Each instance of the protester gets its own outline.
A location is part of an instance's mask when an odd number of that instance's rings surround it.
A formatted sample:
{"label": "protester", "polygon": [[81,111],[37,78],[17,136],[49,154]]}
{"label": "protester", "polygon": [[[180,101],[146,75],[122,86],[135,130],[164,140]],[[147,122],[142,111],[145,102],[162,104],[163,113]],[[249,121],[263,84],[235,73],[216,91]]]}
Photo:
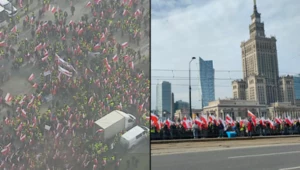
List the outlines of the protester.
{"label": "protester", "polygon": [[[200,115],[201,119],[197,117],[193,120],[184,117],[182,121],[175,119],[174,122],[168,119],[163,122],[159,120],[157,116],[152,113],[151,120],[151,140],[158,140],[162,139],[158,134],[158,132],[166,133],[163,131],[168,131],[173,133],[168,138],[172,139],[195,138],[197,135],[195,130],[197,125],[199,137],[204,138],[208,137],[211,138],[221,138],[227,135],[226,132],[233,132],[234,130],[238,137],[250,136],[249,137],[261,135],[265,136],[270,135],[285,135],[300,134],[300,119],[295,119],[293,120],[288,117],[284,119],[279,118],[275,118],[273,122],[271,119],[258,118],[249,116],[249,119],[243,119],[238,121],[234,121],[229,115],[226,115],[226,120],[219,118],[215,118],[212,116],[208,116],[209,120],[205,118],[207,116]],[[171,128],[167,128],[161,129],[160,127],[166,126]],[[194,134],[191,134],[191,129]],[[215,123],[216,127],[213,127]],[[217,131],[213,129],[218,129]]]}
{"label": "protester", "polygon": [[[104,141],[101,137],[101,129],[97,129],[94,121],[104,116],[114,110],[121,110],[134,112],[138,124],[147,126],[147,120],[143,119],[143,115],[147,115],[149,111],[149,92],[150,82],[144,73],[135,69],[134,63],[142,63],[148,60],[141,56],[141,51],[136,51],[129,45],[134,44],[139,45],[140,40],[149,37],[143,33],[148,31],[149,13],[144,10],[138,0],[131,0],[127,2],[102,0],[89,3],[85,8],[90,9],[92,17],[85,14],[79,22],[71,21],[67,23],[68,12],[57,9],[49,9],[49,3],[43,3],[43,12],[53,13],[53,20],[44,21],[40,18],[36,18],[33,13],[30,19],[26,16],[23,25],[25,30],[30,26],[32,39],[21,40],[17,38],[20,31],[15,25],[12,29],[5,29],[1,35],[1,41],[5,42],[5,52],[13,62],[12,69],[22,71],[21,65],[27,63],[42,69],[41,75],[30,74],[28,81],[36,91],[32,94],[25,94],[14,96],[10,99],[12,113],[3,118],[3,122],[0,127],[4,130],[0,137],[2,149],[0,169],[63,169],[98,169],[112,162],[118,167],[120,159],[116,159],[112,153],[111,144],[117,145],[123,132],[118,133],[112,141]],[[114,35],[120,32],[124,36],[128,36],[128,41],[118,43]],[[43,106],[52,98],[52,104],[46,110]],[[75,9],[72,4],[71,9],[71,15],[74,15]],[[14,44],[18,44],[15,50]]]}

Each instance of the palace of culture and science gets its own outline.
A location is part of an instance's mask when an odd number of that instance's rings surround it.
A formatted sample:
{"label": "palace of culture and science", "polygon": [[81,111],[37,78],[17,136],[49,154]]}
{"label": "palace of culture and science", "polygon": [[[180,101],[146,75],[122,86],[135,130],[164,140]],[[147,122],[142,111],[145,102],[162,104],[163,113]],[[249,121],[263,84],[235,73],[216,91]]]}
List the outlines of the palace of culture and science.
{"label": "palace of culture and science", "polygon": [[234,118],[243,118],[247,117],[247,110],[251,111],[258,116],[269,117],[269,118],[290,116],[297,119],[300,115],[300,107],[296,106],[294,87],[294,81],[293,76],[288,75],[279,77],[278,58],[277,54],[276,39],[274,36],[267,37],[265,34],[264,24],[261,20],[261,15],[258,11],[256,1],[254,0],[253,14],[251,16],[251,23],[249,26],[249,30],[250,38],[246,41],[241,43],[240,45],[242,57],[243,79],[232,81],[233,99],[221,99],[209,102],[208,106],[203,108],[203,113],[210,114],[220,117],[225,117],[226,113],[230,115]]}

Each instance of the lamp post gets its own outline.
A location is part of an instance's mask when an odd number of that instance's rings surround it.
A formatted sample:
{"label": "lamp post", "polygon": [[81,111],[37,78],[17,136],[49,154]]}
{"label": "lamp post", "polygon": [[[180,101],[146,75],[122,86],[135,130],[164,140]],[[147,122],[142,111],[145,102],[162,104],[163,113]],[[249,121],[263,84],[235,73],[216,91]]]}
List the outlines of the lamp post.
{"label": "lamp post", "polygon": [[191,61],[189,63],[189,109],[191,119],[192,117],[192,111],[191,96],[191,63],[195,58],[196,60],[196,57],[192,57]]}

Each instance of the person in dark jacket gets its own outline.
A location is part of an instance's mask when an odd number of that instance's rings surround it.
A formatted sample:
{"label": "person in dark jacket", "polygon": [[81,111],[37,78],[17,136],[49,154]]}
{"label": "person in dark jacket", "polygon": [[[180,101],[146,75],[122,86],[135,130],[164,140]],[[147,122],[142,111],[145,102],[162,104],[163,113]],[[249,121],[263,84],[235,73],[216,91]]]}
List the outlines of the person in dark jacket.
{"label": "person in dark jacket", "polygon": [[219,132],[219,138],[223,138],[224,132],[224,126],[221,122],[218,126]]}

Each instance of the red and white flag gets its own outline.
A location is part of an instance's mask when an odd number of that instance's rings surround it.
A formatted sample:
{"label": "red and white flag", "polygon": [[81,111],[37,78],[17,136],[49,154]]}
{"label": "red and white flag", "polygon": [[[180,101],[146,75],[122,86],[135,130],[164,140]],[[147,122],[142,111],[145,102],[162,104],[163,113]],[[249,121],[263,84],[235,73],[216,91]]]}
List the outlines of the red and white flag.
{"label": "red and white flag", "polygon": [[35,82],[32,86],[33,88],[37,88],[38,86],[37,82],[36,84]]}
{"label": "red and white flag", "polygon": [[129,13],[128,12],[125,8],[122,15],[125,16]]}
{"label": "red and white flag", "polygon": [[17,25],[15,25],[11,30],[12,33],[16,33],[17,31]]}
{"label": "red and white flag", "polygon": [[257,123],[257,120],[255,119],[257,119],[255,115],[250,111],[248,109],[247,114],[248,112],[248,117],[250,117],[254,125],[255,127]]}
{"label": "red and white flag", "polygon": [[7,93],[5,99],[6,102],[8,102],[12,101],[12,95],[9,93]]}
{"label": "red and white flag", "polygon": [[69,71],[59,66],[58,67],[58,71],[65,75],[69,77],[72,77],[72,72]]}
{"label": "red and white flag", "polygon": [[0,47],[6,47],[8,45],[4,42],[6,41],[2,41],[1,43],[0,41]]}
{"label": "red and white flag", "polygon": [[44,47],[42,43],[40,43],[35,47],[35,51],[39,51],[40,50]]}
{"label": "red and white flag", "polygon": [[226,114],[226,124],[232,125],[233,124],[233,120],[229,114]]}
{"label": "red and white flag", "polygon": [[150,120],[154,122],[158,122],[159,119],[155,114],[151,113]]}
{"label": "red and white flag", "polygon": [[29,76],[28,81],[32,81],[35,77],[33,73]]}
{"label": "red and white flag", "polygon": [[23,8],[23,0],[19,0],[19,7],[22,8]]}
{"label": "red and white flag", "polygon": [[275,117],[275,121],[277,124],[281,124],[282,122],[282,120],[281,119],[277,117],[276,119]]}
{"label": "red and white flag", "polygon": [[25,141],[26,137],[26,135],[21,135],[20,137],[20,141],[23,142]]}
{"label": "red and white flag", "polygon": [[95,52],[96,51],[99,50],[101,46],[100,45],[98,42],[94,47]]}
{"label": "red and white flag", "polygon": [[129,66],[133,71],[134,69],[134,62],[132,60],[129,64]]}
{"label": "red and white flag", "polygon": [[86,5],[86,7],[91,7],[92,5],[93,4],[89,1]]}
{"label": "red and white flag", "polygon": [[208,126],[208,121],[206,117],[207,116],[202,115],[201,114],[200,119],[203,123],[201,124],[205,124],[203,125]]}
{"label": "red and white flag", "polygon": [[52,13],[55,13],[57,11],[56,7],[53,6],[51,10]]}
{"label": "red and white flag", "polygon": [[128,42],[125,42],[121,44],[121,46],[123,49],[127,47],[128,47]]}
{"label": "red and white flag", "polygon": [[112,58],[113,60],[113,62],[117,62],[118,60],[118,56],[116,55]]}

